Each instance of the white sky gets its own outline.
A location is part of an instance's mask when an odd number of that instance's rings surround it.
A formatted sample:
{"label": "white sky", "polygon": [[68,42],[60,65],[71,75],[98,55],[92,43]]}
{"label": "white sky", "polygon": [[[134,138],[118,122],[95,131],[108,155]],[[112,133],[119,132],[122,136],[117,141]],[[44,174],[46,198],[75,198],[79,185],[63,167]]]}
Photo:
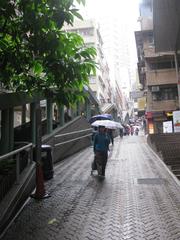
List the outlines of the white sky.
{"label": "white sky", "polygon": [[130,33],[129,39],[131,39],[131,46],[132,44],[131,51],[132,55],[131,55],[133,59],[130,61],[137,62],[136,55],[136,48],[135,44],[134,31],[139,30],[139,22],[137,21],[139,16],[139,3],[143,0],[86,0],[86,5],[85,7],[81,7],[81,13],[84,19],[90,18],[88,19],[93,18],[98,21],[101,17],[114,18],[115,15],[116,17],[116,21],[118,18],[119,22],[126,24],[123,26],[129,26],[128,29],[130,29]]}
{"label": "white sky", "polygon": [[137,21],[139,14],[139,2],[142,0],[86,0],[86,4],[85,9],[83,6],[82,9],[82,14],[86,19],[86,17],[98,19],[100,17],[105,16],[110,17],[115,15],[119,17],[120,20],[125,21],[131,24],[133,29],[136,30],[138,29],[138,25]]}
{"label": "white sky", "polygon": [[[124,36],[130,43],[130,61],[134,63],[134,68],[133,66],[134,72],[137,66],[136,63],[137,63],[136,48],[135,42],[134,31],[140,30],[139,29],[139,24],[137,20],[138,20],[139,14],[139,4],[141,0],[86,0],[86,5],[85,7],[81,7],[81,13],[84,19],[91,18],[92,18],[98,21],[100,19],[105,17],[110,18],[111,18],[115,21],[118,21],[118,24],[124,24],[124,26],[128,26],[128,31],[125,37],[122,32],[122,37]],[[126,79],[124,74],[123,80],[124,79]]]}

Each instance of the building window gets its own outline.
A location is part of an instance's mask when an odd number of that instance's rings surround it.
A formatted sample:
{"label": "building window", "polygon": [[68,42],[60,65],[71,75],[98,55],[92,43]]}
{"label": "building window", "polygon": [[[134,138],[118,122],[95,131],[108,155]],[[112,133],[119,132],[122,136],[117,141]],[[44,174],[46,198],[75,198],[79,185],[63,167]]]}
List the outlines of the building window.
{"label": "building window", "polygon": [[91,76],[89,80],[90,84],[95,84],[96,82],[96,77]]}
{"label": "building window", "polygon": [[162,62],[150,63],[149,66],[151,70],[165,69],[169,69],[173,68],[171,69],[175,68],[175,62],[173,61],[169,61],[165,62]]}
{"label": "building window", "polygon": [[93,36],[94,35],[94,31],[93,28],[82,28],[84,29],[79,29],[78,31],[80,35],[85,36]]}
{"label": "building window", "polygon": [[89,43],[85,43],[86,47],[95,47],[95,44],[92,42],[87,42]]}
{"label": "building window", "polygon": [[149,33],[148,36],[148,41],[151,46],[154,46],[154,38],[153,33]]}
{"label": "building window", "polygon": [[178,88],[162,88],[157,92],[152,92],[152,100],[155,101],[171,100],[176,100],[178,96],[177,89]]}
{"label": "building window", "polygon": [[101,93],[100,96],[100,100],[101,104],[104,104],[105,102],[105,100],[103,96],[102,95]]}

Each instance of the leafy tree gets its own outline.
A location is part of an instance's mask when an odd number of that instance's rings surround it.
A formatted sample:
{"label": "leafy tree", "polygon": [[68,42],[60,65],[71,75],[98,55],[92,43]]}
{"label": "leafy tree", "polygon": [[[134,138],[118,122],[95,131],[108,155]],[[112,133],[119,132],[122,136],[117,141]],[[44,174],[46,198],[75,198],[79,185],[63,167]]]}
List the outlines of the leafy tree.
{"label": "leafy tree", "polygon": [[63,23],[73,24],[74,17],[82,18],[78,12],[78,10],[75,6],[75,2],[81,4],[85,5],[85,0],[0,0],[0,81],[6,89],[19,92],[24,91],[33,94],[37,92],[45,94],[55,92],[60,102],[66,105],[82,98],[81,92],[84,84],[88,85],[88,78],[91,73],[95,74],[96,65],[94,61],[96,54],[95,49],[91,47],[87,48],[84,43],[83,39],[78,34],[62,31]]}

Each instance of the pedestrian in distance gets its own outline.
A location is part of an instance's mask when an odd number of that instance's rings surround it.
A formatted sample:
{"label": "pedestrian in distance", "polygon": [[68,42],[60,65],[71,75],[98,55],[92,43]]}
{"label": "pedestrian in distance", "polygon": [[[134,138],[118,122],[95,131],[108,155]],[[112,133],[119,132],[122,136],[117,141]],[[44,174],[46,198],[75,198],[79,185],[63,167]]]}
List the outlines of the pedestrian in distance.
{"label": "pedestrian in distance", "polygon": [[138,135],[139,131],[139,128],[137,126],[135,130],[135,135]]}
{"label": "pedestrian in distance", "polygon": [[123,128],[120,128],[119,131],[120,138],[122,139],[124,134]]}
{"label": "pedestrian in distance", "polygon": [[95,159],[94,164],[96,165],[98,173],[99,176],[104,177],[105,177],[105,170],[107,162],[108,157],[108,153],[110,140],[108,134],[107,134],[104,126],[99,126],[98,133],[95,135],[94,140],[94,152],[95,156],[94,161]]}
{"label": "pedestrian in distance", "polygon": [[132,125],[130,129],[131,136],[135,135],[134,134],[134,129]]}
{"label": "pedestrian in distance", "polygon": [[126,126],[125,129],[125,135],[128,136],[130,135],[130,129],[132,129],[128,126]]}

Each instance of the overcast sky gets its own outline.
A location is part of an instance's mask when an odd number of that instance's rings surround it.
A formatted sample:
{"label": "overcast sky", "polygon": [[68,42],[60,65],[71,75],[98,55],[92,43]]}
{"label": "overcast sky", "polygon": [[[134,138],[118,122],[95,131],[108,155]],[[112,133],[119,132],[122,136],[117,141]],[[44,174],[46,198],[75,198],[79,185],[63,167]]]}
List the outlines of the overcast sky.
{"label": "overcast sky", "polygon": [[[128,43],[130,51],[129,60],[131,62],[131,66],[134,72],[134,79],[135,79],[137,64],[136,47],[135,42],[134,31],[140,30],[139,26],[139,22],[137,21],[139,16],[139,4],[141,0],[86,0],[86,5],[85,7],[81,7],[81,13],[84,19],[94,19],[98,22],[99,19],[104,18],[110,18],[118,24],[115,25],[119,25],[119,29],[121,29],[123,25],[124,26],[125,30],[127,26],[127,30],[126,32],[120,31],[120,35],[122,32],[122,35]],[[121,68],[120,73],[124,76],[120,78],[124,79],[128,79],[123,74],[123,70]],[[108,64],[110,60],[111,61],[109,57],[108,59]],[[111,64],[108,66],[112,66]],[[126,66],[126,61],[125,64]],[[127,73],[127,68],[126,71]]]}
{"label": "overcast sky", "polygon": [[139,22],[137,21],[139,16],[139,3],[143,0],[86,0],[86,6],[84,7],[80,6],[82,15],[85,19],[89,18],[93,18],[97,20],[97,23],[99,19],[103,17],[112,18],[116,17],[116,22],[118,18],[118,21],[125,24],[124,26],[128,25],[128,29],[130,30],[129,34],[129,39],[131,39],[131,46],[132,44],[131,50],[132,56],[134,62],[137,62],[136,51],[134,32],[140,29]]}
{"label": "overcast sky", "polygon": [[128,22],[132,27],[134,30],[138,30],[139,25],[137,21],[139,14],[139,9],[138,5],[141,0],[86,0],[86,6],[81,8],[82,14],[85,18],[89,17],[90,18],[94,18],[98,19],[100,17],[105,16],[109,17],[117,15],[120,20]]}

